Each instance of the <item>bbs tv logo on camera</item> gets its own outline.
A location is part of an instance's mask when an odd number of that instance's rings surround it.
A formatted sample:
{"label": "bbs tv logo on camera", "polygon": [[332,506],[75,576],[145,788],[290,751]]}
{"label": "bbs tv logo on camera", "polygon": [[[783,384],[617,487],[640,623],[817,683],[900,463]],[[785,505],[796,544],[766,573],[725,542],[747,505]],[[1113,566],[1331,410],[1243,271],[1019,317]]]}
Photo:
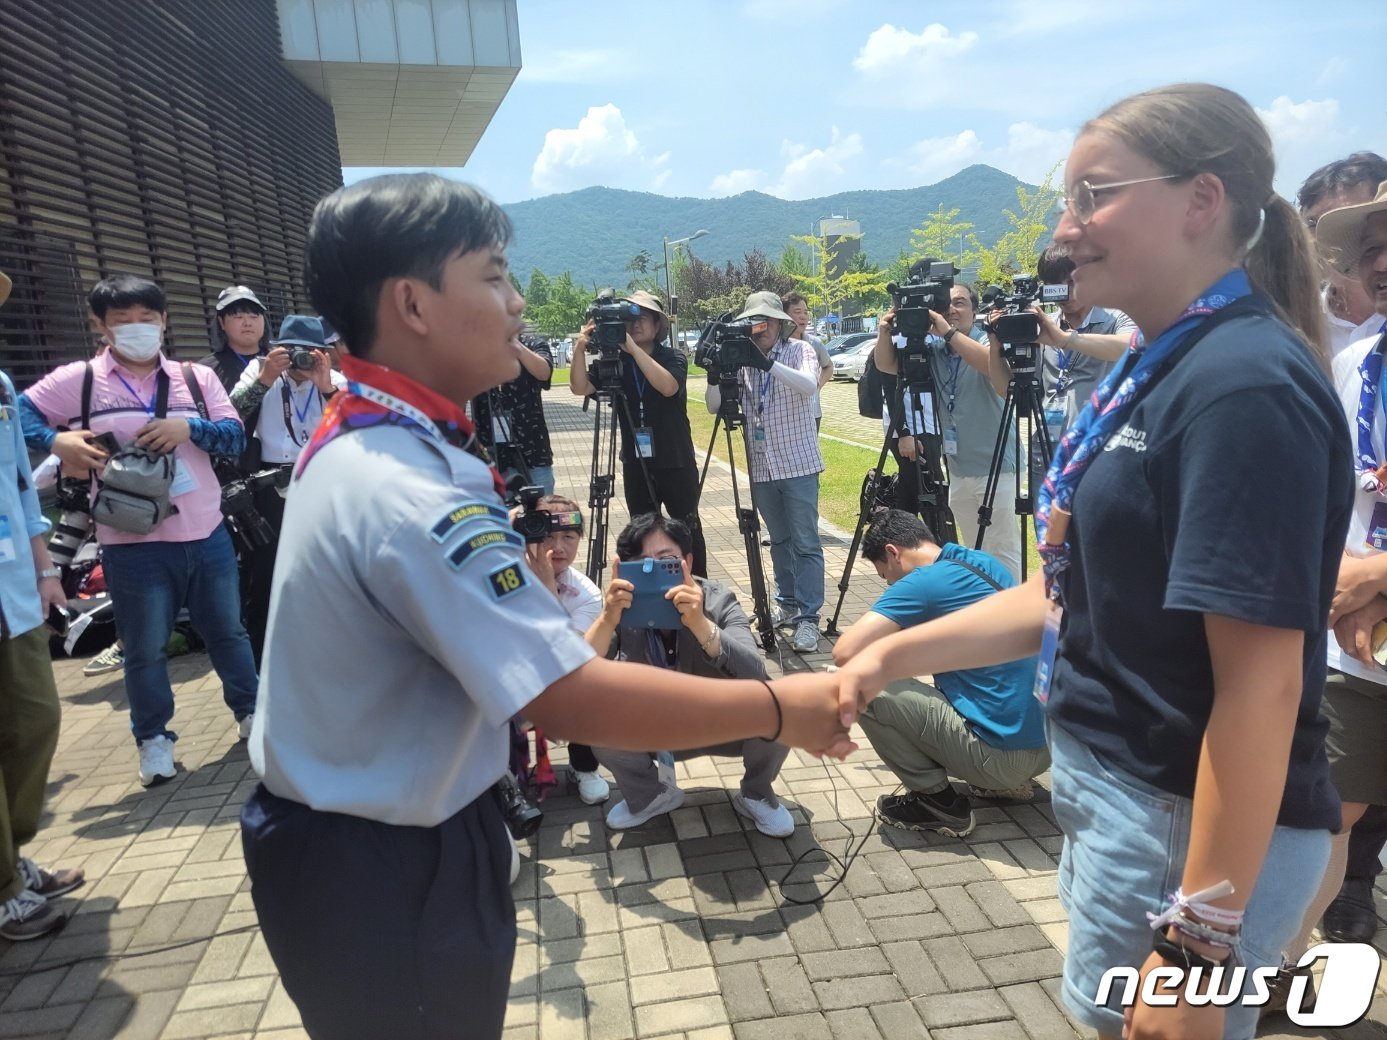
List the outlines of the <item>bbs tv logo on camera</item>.
{"label": "bbs tv logo on camera", "polygon": [[980,295],[984,312],[1001,311],[992,323],[985,326],[1005,344],[1033,344],[1038,340],[1040,332],[1039,318],[1029,309],[1037,303],[1042,305],[1063,303],[1069,300],[1070,292],[1067,284],[1043,284],[1034,276],[1017,275],[1012,282],[1012,291],[1009,295],[1002,287],[994,285],[985,287]]}

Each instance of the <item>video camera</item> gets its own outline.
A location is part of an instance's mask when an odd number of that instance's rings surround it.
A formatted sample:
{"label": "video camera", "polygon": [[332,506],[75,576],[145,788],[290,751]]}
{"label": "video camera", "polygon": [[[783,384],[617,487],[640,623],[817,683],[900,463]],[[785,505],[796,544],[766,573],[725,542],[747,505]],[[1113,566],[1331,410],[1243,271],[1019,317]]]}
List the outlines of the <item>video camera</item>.
{"label": "video camera", "polygon": [[244,551],[252,551],[265,547],[274,537],[275,531],[256,507],[255,496],[258,491],[269,487],[281,492],[288,487],[292,474],[292,466],[279,466],[258,472],[250,476],[228,482],[222,486],[221,510],[233,536]]}
{"label": "video camera", "polygon": [[738,417],[739,397],[738,374],[742,367],[751,367],[766,371],[771,367],[771,359],[753,341],[752,336],[763,329],[771,319],[751,317],[734,321],[730,311],[706,324],[694,349],[695,364],[707,370],[709,381],[718,384],[720,391],[720,405],[718,414],[726,421],[736,421]]}
{"label": "video camera", "polygon": [[952,263],[927,259],[916,262],[909,268],[906,286],[888,282],[887,290],[892,296],[895,315],[894,330],[909,340],[921,340],[932,332],[931,310],[942,315],[948,311],[950,304],[950,291],[954,285],[954,276],[959,273]]}
{"label": "video camera", "polygon": [[596,298],[585,313],[585,321],[595,322],[595,328],[588,342],[597,348],[597,357],[589,364],[589,378],[597,390],[616,393],[621,387],[621,357],[627,337],[626,323],[640,315],[640,306],[627,300],[615,300],[613,291],[607,290]]}
{"label": "video camera", "polygon": [[988,328],[1007,346],[1036,344],[1039,338],[1039,318],[1029,309],[1036,303],[1046,304],[1066,302],[1069,298],[1069,287],[1064,284],[1042,284],[1036,276],[1015,276],[1013,280],[1013,292],[1009,295],[999,286],[987,286],[980,295],[984,311],[1000,310],[1004,311]]}
{"label": "video camera", "polygon": [[538,503],[545,493],[543,487],[527,486],[519,489],[517,496],[521,511],[512,521],[512,528],[530,544],[543,542],[556,531],[567,530],[581,531],[583,527],[582,513],[574,511],[555,512],[538,508]]}

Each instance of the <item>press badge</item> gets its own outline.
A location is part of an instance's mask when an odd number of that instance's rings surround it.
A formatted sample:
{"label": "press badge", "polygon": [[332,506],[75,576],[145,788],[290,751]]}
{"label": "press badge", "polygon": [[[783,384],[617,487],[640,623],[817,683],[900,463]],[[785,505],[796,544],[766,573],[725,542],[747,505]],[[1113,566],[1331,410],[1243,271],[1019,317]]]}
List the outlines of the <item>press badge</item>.
{"label": "press badge", "polygon": [[957,456],[958,452],[958,437],[956,428],[951,426],[944,429],[943,444],[944,454],[949,457]]}
{"label": "press badge", "polygon": [[506,444],[511,443],[511,435],[509,422],[501,416],[493,414],[492,419],[493,444]]}
{"label": "press badge", "polygon": [[759,453],[765,453],[767,450],[767,440],[765,428],[757,424],[753,429],[752,440],[754,450]]}
{"label": "press badge", "polygon": [[15,562],[17,555],[10,520],[8,514],[0,514],[0,563],[6,563]]}
{"label": "press badge", "polygon": [[1387,502],[1379,502],[1374,504],[1365,542],[1367,547],[1381,551],[1387,551]]}
{"label": "press badge", "polygon": [[1041,647],[1038,656],[1038,664],[1033,693],[1042,706],[1047,703],[1057,654],[1063,609],[1052,601],[1047,608],[1044,624]]}
{"label": "press badge", "polygon": [[653,446],[653,429],[648,427],[641,427],[634,430],[638,458],[649,459],[654,457]]}
{"label": "press badge", "polygon": [[182,496],[198,489],[199,483],[197,479],[193,474],[190,467],[183,465],[176,458],[174,462],[175,470],[174,477],[169,488],[169,494],[170,498]]}
{"label": "press badge", "polygon": [[1050,438],[1053,444],[1057,444],[1064,428],[1067,413],[1068,395],[1061,397],[1053,397],[1046,405],[1044,411],[1044,418]]}

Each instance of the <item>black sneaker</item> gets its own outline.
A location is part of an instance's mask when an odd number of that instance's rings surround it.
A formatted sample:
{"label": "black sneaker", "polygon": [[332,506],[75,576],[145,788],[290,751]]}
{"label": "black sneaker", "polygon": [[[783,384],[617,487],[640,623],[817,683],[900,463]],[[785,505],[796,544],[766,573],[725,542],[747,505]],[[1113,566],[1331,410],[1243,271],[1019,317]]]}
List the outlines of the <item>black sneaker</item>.
{"label": "black sneaker", "polygon": [[1268,981],[1269,998],[1259,1011],[1259,1020],[1265,1020],[1284,1013],[1288,1003],[1291,986],[1295,978],[1302,976],[1306,979],[1300,1010],[1304,1012],[1312,1012],[1318,999],[1310,966],[1298,967],[1283,963],[1275,976]]}
{"label": "black sneaker", "polygon": [[916,832],[934,831],[947,836],[964,837],[974,829],[975,821],[969,798],[951,787],[934,794],[908,792],[904,795],[880,796],[876,806],[876,817],[889,826]]}

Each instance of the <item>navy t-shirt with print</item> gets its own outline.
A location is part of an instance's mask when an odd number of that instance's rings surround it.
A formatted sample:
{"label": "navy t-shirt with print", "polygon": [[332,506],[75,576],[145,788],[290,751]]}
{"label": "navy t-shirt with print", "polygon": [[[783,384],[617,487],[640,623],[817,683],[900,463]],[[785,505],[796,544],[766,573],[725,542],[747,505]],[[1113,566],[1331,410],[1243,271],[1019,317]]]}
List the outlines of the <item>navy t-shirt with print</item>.
{"label": "navy t-shirt with print", "polygon": [[1331,784],[1324,744],[1327,724],[1318,711],[1324,684],[1327,619],[1351,508],[1353,466],[1346,421],[1328,379],[1305,346],[1281,323],[1265,313],[1231,319],[1213,330],[1149,390],[1090,466],[1076,493],[1070,529],[1072,560],[1064,585],[1066,613],[1048,708],[1051,719],[1090,746],[1098,756],[1161,790],[1192,797],[1203,733],[1212,707],[1213,681],[1203,614],[1304,632],[1303,689],[1278,823],[1299,828],[1339,828],[1339,799]]}
{"label": "navy t-shirt with print", "polygon": [[[668,469],[689,468],[696,465],[687,410],[686,384],[688,361],[682,352],[660,341],[651,352],[652,359],[675,377],[679,390],[668,398],[649,383],[633,358],[625,354],[621,356],[623,388],[631,422],[651,429],[653,456],[645,460],[646,469]],[[636,466],[636,447],[627,418],[627,412],[618,401],[616,405],[622,437],[621,453],[623,468]]]}
{"label": "navy t-shirt with print", "polygon": [[[1034,656],[990,666],[936,673],[933,678],[938,689],[985,743],[1004,750],[1040,748],[1045,744],[1043,715],[1032,693],[1037,662]],[[887,588],[870,609],[906,629],[967,607],[1016,582],[1009,571],[989,553],[946,542],[934,563],[915,568]],[[969,567],[988,575],[990,583]]]}

